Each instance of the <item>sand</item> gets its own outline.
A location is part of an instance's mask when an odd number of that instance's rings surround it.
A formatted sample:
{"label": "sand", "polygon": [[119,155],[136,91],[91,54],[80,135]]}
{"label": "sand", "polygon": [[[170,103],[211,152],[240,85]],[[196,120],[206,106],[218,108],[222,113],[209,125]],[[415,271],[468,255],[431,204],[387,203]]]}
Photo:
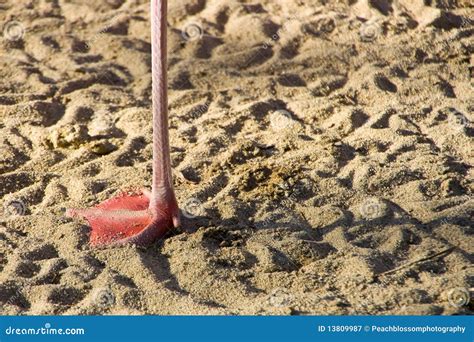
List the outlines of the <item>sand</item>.
{"label": "sand", "polygon": [[4,31],[0,43],[0,314],[260,314],[472,314],[469,296],[473,273],[473,127],[474,9],[471,0],[431,1],[429,8],[420,0],[285,1],[191,0],[169,1],[169,95],[171,155],[177,197],[183,212],[183,225],[149,248],[132,246],[96,249],[89,247],[87,222],[63,217],[65,207],[89,207],[123,191],[151,187],[151,87],[148,1],[128,0],[21,1],[9,0],[0,3],[0,22]]}

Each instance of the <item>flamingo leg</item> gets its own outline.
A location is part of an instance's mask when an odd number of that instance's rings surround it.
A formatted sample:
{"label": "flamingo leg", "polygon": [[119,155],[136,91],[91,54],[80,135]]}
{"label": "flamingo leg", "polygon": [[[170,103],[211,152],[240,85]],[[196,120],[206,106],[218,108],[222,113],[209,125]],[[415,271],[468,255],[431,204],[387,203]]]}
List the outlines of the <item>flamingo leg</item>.
{"label": "flamingo leg", "polygon": [[170,228],[180,226],[179,211],[172,184],[171,167],[168,128],[167,85],[167,49],[166,42],[167,28],[167,0],[151,0],[152,77],[153,144],[153,180],[151,193],[146,190],[139,193],[129,194],[122,194],[102,202],[94,208],[86,209],[67,209],[66,215],[75,218],[85,218],[91,227],[90,242],[92,246],[118,245],[130,243],[140,245],[149,245],[165,234]]}

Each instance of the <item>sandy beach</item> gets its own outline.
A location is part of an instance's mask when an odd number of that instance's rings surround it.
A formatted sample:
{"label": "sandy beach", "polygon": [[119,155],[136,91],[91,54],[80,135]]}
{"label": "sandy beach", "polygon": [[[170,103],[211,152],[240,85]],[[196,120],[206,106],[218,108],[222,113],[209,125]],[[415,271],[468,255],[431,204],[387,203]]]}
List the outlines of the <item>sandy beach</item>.
{"label": "sandy beach", "polygon": [[150,187],[152,162],[151,61],[149,1],[141,0],[8,0],[0,2],[0,253],[0,315],[174,314],[287,315],[395,315],[472,314],[473,263],[474,59],[474,6],[470,0],[433,0],[429,6],[421,0],[336,0],[322,1],[170,0],[168,30],[169,123],[174,186],[182,214],[182,225],[148,248],[136,247],[90,248],[88,223],[64,217],[65,208],[93,206],[115,194]]}

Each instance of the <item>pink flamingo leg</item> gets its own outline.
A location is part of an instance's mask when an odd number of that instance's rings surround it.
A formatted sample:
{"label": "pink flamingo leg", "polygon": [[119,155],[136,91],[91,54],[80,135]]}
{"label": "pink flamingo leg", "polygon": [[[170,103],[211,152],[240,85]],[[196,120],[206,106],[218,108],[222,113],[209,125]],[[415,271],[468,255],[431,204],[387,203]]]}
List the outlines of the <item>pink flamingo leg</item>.
{"label": "pink flamingo leg", "polygon": [[119,245],[129,243],[140,245],[149,245],[165,234],[169,228],[179,226],[179,211],[173,188],[171,172],[171,164],[169,148],[167,98],[167,46],[166,42],[167,28],[167,0],[151,0],[151,11],[152,67],[152,96],[153,118],[153,181],[151,194],[145,190],[140,193],[124,193],[101,203],[94,208],[86,209],[67,209],[66,215],[72,217],[81,217],[86,219],[91,227],[90,243],[94,246],[109,245]]}

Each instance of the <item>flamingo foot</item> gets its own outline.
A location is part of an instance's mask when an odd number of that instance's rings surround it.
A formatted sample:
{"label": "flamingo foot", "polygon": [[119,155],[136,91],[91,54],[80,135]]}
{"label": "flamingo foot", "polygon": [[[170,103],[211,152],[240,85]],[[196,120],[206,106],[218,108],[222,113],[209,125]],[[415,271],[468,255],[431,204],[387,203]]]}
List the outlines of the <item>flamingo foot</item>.
{"label": "flamingo foot", "polygon": [[178,208],[173,195],[172,200],[162,202],[158,201],[154,208],[150,207],[151,197],[149,192],[145,190],[140,193],[124,193],[103,202],[93,208],[87,209],[68,209],[65,215],[73,218],[80,217],[85,218],[88,222],[91,228],[90,239],[90,244],[95,247],[99,246],[112,245],[134,244],[142,246],[149,245],[165,234],[171,227],[179,225]]}

